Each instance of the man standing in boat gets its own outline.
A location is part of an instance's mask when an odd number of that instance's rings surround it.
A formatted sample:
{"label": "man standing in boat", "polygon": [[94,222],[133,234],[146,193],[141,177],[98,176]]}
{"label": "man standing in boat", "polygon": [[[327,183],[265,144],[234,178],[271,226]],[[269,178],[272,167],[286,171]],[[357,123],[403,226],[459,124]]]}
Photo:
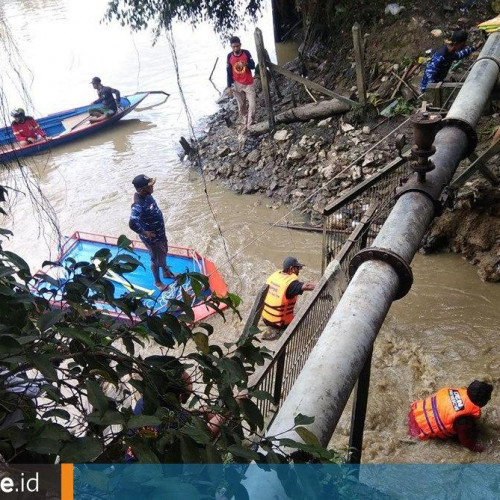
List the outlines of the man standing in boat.
{"label": "man standing in boat", "polygon": [[121,105],[121,99],[120,92],[116,89],[107,86],[103,86],[99,77],[93,77],[90,82],[97,91],[98,95],[98,99],[91,104],[101,104],[101,106],[97,108],[90,108],[89,111],[90,116],[89,121],[93,123],[101,121],[113,116]]}
{"label": "man standing in boat", "polygon": [[151,257],[151,268],[154,278],[154,283],[157,288],[163,289],[165,285],[161,282],[159,270],[162,269],[164,279],[167,278],[175,279],[175,275],[170,270],[167,264],[168,243],[166,235],[164,220],[163,215],[152,195],[156,180],[141,173],[133,179],[132,183],[136,190],[134,197],[134,201],[131,207],[131,214],[129,223],[129,227],[138,234],[140,238],[145,245]]}

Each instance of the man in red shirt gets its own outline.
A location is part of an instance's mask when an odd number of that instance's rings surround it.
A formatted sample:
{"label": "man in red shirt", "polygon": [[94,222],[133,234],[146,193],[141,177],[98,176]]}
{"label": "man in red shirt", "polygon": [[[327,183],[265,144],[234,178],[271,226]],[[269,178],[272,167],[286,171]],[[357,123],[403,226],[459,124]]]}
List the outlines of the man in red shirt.
{"label": "man in red shirt", "polygon": [[11,125],[14,136],[21,146],[25,146],[39,141],[47,139],[44,132],[33,117],[25,115],[25,111],[21,108],[12,110],[11,115],[14,119]]}
{"label": "man in red shirt", "polygon": [[254,81],[251,70],[255,68],[255,63],[249,51],[241,49],[241,43],[239,37],[233,36],[230,40],[232,50],[227,57],[227,86],[229,90],[229,95],[234,94],[237,101],[240,117],[243,126],[246,130],[254,122],[256,105],[256,97],[254,85]]}

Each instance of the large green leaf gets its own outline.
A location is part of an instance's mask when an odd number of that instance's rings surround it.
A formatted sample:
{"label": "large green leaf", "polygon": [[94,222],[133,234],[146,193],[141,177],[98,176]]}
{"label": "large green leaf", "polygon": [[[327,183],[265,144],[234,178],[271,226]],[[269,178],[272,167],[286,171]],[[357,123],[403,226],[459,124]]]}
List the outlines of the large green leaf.
{"label": "large green leaf", "polygon": [[40,437],[36,437],[29,440],[25,448],[29,451],[43,455],[50,454],[58,454],[61,448],[62,442],[55,439],[52,439]]}
{"label": "large green leaf", "polygon": [[54,381],[58,380],[58,376],[54,366],[50,359],[48,355],[39,355],[33,354],[28,357],[33,363],[34,367],[48,380]]}
{"label": "large green leaf", "polygon": [[19,352],[21,346],[19,342],[15,338],[10,335],[0,335],[0,354],[11,354]]}
{"label": "large green leaf", "polygon": [[9,251],[4,250],[3,253],[19,270],[24,272],[29,273],[29,267],[28,265],[21,257],[14,253]]}
{"label": "large green leaf", "polygon": [[107,399],[98,383],[92,380],[87,380],[85,383],[87,390],[88,399],[92,406],[103,415],[108,408],[108,399]]}
{"label": "large green leaf", "polygon": [[57,331],[65,337],[72,338],[80,341],[86,345],[90,347],[94,347],[95,343],[91,338],[91,333],[86,331],[82,329],[63,327],[59,327]]}
{"label": "large green leaf", "polygon": [[311,432],[311,431],[304,427],[296,427],[294,430],[302,439],[306,444],[309,444],[315,446],[321,447],[321,444],[315,434]]}
{"label": "large green leaf", "polygon": [[131,248],[132,242],[129,238],[122,234],[122,235],[119,236],[117,242],[117,246],[123,249],[127,249]]}
{"label": "large green leaf", "polygon": [[249,449],[239,445],[233,444],[228,447],[227,450],[228,451],[234,455],[243,458],[250,460],[259,460],[259,457],[260,458],[258,453]]}
{"label": "large green leaf", "polygon": [[56,417],[65,420],[70,420],[71,416],[70,415],[67,411],[60,409],[51,409],[44,413],[43,416],[44,419],[47,419],[51,417]]}
{"label": "large green leaf", "polygon": [[65,311],[60,309],[58,310],[54,310],[46,312],[40,316],[37,322],[38,327],[42,333],[44,332],[53,326],[64,317]]}
{"label": "large green leaf", "polygon": [[196,345],[199,351],[203,354],[207,354],[210,352],[209,347],[209,345],[208,336],[201,332],[196,332],[193,336]]}
{"label": "large green leaf", "polygon": [[91,462],[101,454],[103,449],[101,443],[96,439],[92,437],[84,437],[80,438],[76,438],[72,441],[64,445],[60,453],[62,463],[73,463],[77,464],[80,463]]}
{"label": "large green leaf", "polygon": [[150,426],[154,427],[160,425],[162,421],[158,417],[151,415],[146,415],[142,414],[140,415],[135,415],[131,417],[128,421],[127,426],[130,429],[138,428],[146,426]]}
{"label": "large green leaf", "polygon": [[263,429],[264,425],[264,419],[262,414],[257,406],[254,402],[247,398],[239,399],[239,405],[249,424],[253,426],[256,425],[259,429]]}
{"label": "large green leaf", "polygon": [[103,426],[116,425],[123,425],[125,422],[125,418],[121,413],[117,411],[108,410],[102,415],[98,412],[94,412],[86,416],[86,420],[93,423]]}
{"label": "large green leaf", "polygon": [[205,421],[198,418],[193,418],[192,423],[184,425],[182,428],[182,433],[187,435],[193,439],[197,443],[206,445],[210,442],[212,438]]}
{"label": "large green leaf", "polygon": [[200,451],[195,441],[189,437],[185,435],[181,435],[180,441],[181,455],[183,463],[200,463]]}
{"label": "large green leaf", "polygon": [[314,422],[314,417],[307,416],[299,413],[299,414],[295,416],[294,421],[294,425],[297,426],[302,425],[306,425],[310,424]]}
{"label": "large green leaf", "polygon": [[140,463],[160,463],[158,458],[151,448],[147,445],[152,441],[148,440],[143,440],[139,438],[134,438],[130,440],[130,444],[134,453],[134,454]]}

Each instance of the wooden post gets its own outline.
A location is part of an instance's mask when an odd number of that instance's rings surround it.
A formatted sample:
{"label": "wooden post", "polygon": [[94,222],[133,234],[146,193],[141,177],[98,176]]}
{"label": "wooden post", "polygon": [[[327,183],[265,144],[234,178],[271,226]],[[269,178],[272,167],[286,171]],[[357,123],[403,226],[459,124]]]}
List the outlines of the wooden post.
{"label": "wooden post", "polygon": [[191,154],[189,153],[193,152],[193,149],[187,140],[182,136],[181,137],[179,141],[184,150],[186,154]]}
{"label": "wooden post", "polygon": [[261,316],[264,305],[265,298],[269,287],[269,285],[264,285],[258,292],[253,305],[243,329],[242,335],[248,334],[251,328],[257,327],[259,321]]}
{"label": "wooden post", "polygon": [[358,93],[359,103],[365,107],[367,101],[366,90],[365,74],[364,59],[364,54],[361,36],[361,32],[359,23],[355,23],[352,28],[352,32],[354,48],[356,68],[356,72]]}
{"label": "wooden post", "polygon": [[267,71],[267,67],[265,54],[265,50],[262,33],[260,29],[256,27],[254,34],[257,51],[258,62],[259,66],[262,85],[268,116],[269,128],[272,129],[275,125],[275,119],[271,99]]}
{"label": "wooden post", "polygon": [[[349,444],[349,448],[353,450],[350,455],[348,462],[350,464],[360,464],[361,460],[364,428],[365,422],[368,398],[370,378],[372,353],[372,349],[358,378],[355,396],[353,403]],[[355,470],[359,473],[358,469]]]}

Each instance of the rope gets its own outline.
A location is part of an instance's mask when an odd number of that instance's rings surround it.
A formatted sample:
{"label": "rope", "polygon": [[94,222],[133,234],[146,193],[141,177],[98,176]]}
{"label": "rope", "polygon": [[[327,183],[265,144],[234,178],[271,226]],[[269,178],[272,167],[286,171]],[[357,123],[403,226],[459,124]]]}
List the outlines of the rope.
{"label": "rope", "polygon": [[[177,83],[179,91],[188,123],[190,134],[195,145],[195,151],[196,157],[200,171],[203,184],[203,190],[205,194],[207,203],[215,223],[222,242],[224,252],[228,263],[232,262],[227,246],[227,242],[215,213],[209,194],[208,195],[207,182],[203,170],[201,167],[202,164],[199,152],[199,143],[196,135],[194,129],[192,117],[184,94],[180,77],[178,61],[176,50],[176,46],[172,30],[170,27],[166,32],[166,36],[171,53],[175,71]],[[241,283],[243,283],[242,278],[231,263],[231,267],[233,271],[238,277]]]}

